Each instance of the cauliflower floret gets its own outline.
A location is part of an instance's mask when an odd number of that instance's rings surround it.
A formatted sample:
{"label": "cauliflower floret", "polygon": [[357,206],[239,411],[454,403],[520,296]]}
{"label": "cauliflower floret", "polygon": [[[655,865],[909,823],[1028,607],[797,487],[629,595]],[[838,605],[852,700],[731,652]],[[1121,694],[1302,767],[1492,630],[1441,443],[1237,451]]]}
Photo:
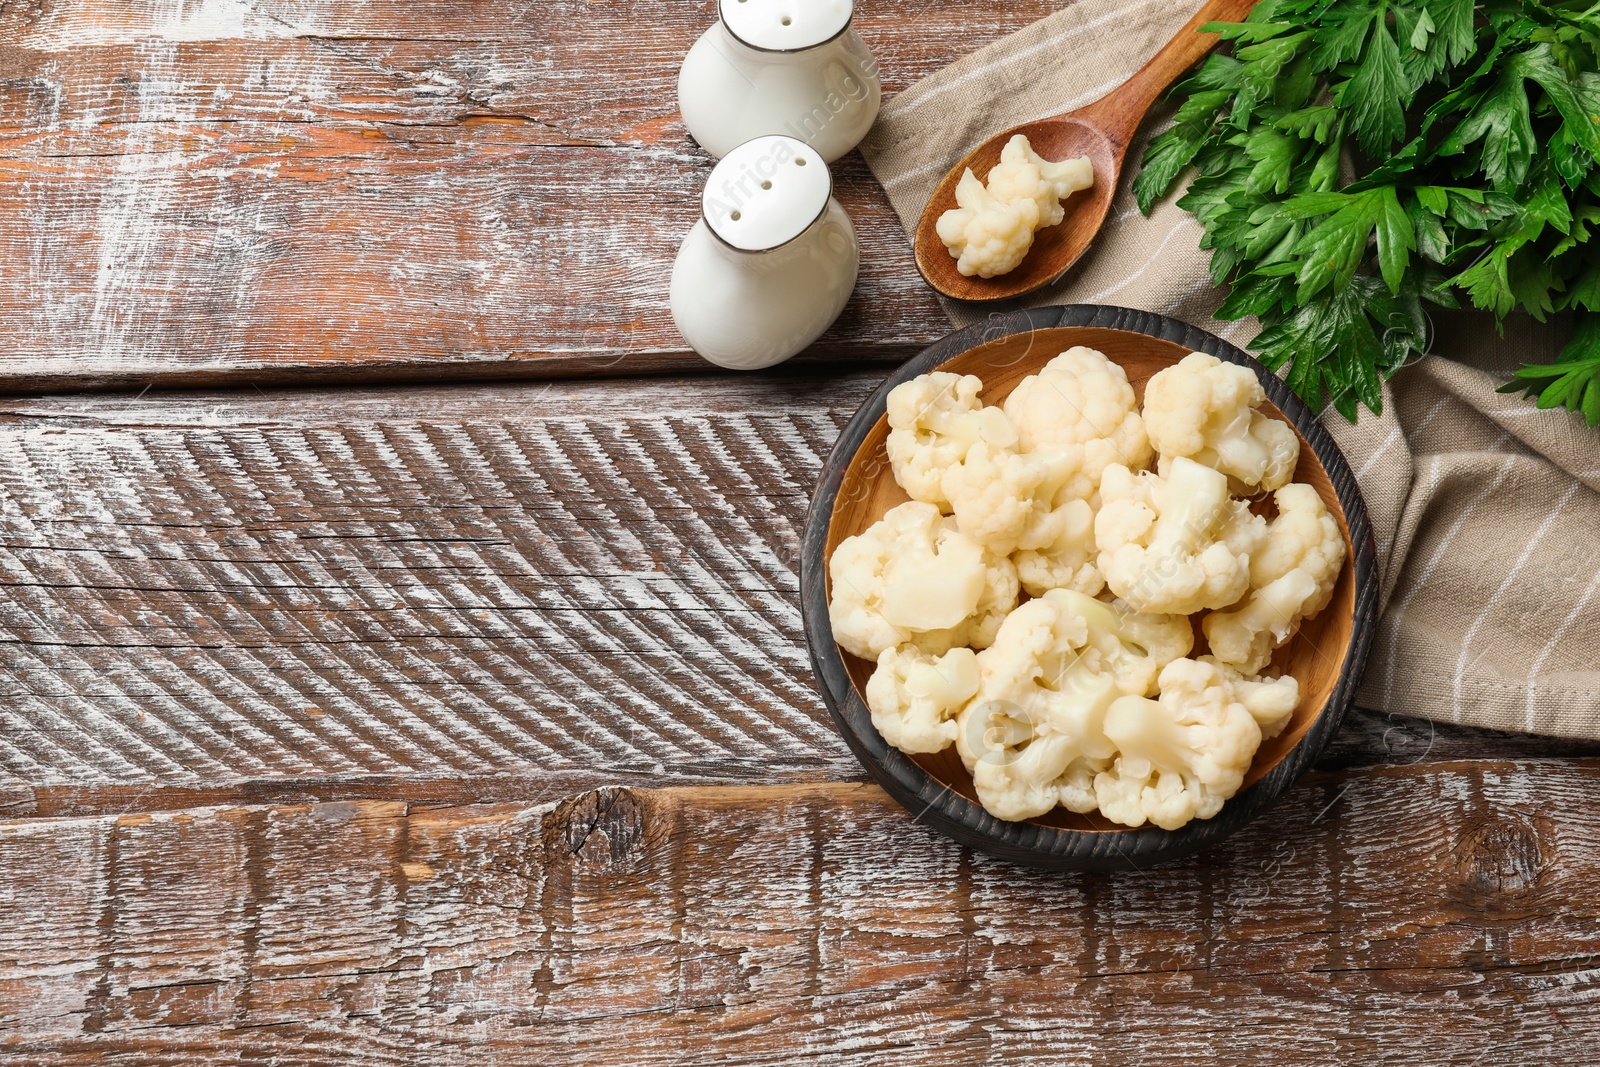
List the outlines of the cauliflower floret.
{"label": "cauliflower floret", "polygon": [[952,629],[936,631],[914,637],[914,644],[925,650],[941,651],[945,648],[963,646],[981,650],[992,646],[1004,620],[1017,605],[1019,597],[1019,582],[1015,566],[1008,558],[986,551],[984,585],[974,612],[960,625]]}
{"label": "cauliflower floret", "polygon": [[1273,738],[1279,735],[1287,725],[1300,701],[1299,683],[1293,676],[1271,677],[1247,676],[1218,661],[1212,656],[1201,656],[1198,661],[1216,667],[1231,688],[1233,699],[1245,706],[1255,719],[1262,732],[1263,738]]}
{"label": "cauliflower floret", "polygon": [[[1057,200],[1064,201],[1074,193],[1092,188],[1094,181],[1094,170],[1091,160],[1087,156],[1056,162],[1047,161],[1038,155],[1025,135],[1018,134],[1012,137],[1002,151],[1001,164],[1024,164],[1034,166],[1050,186]],[[1045,225],[1058,224],[1064,216],[1063,211]],[[1041,209],[1041,216],[1052,214]],[[993,183],[993,172],[990,173],[991,187]]]}
{"label": "cauliflower floret", "polygon": [[1230,499],[1225,475],[1185,458],[1176,458],[1165,476],[1147,472],[1136,475],[1118,464],[1107,468],[1101,484],[1103,503],[1095,522],[1100,569],[1112,591],[1136,610],[1156,614],[1189,615],[1204,609],[1230,606],[1249,590],[1250,556],[1266,536],[1266,521],[1250,513],[1247,503]]}
{"label": "cauliflower floret", "polygon": [[1093,166],[1087,157],[1054,163],[1037,156],[1025,135],[1015,135],[1003,149],[1000,161],[988,173],[987,186],[968,168],[956,188],[957,207],[942,214],[936,225],[937,233],[953,257],[958,258],[957,269],[964,276],[994,277],[1010,272],[1020,264],[1030,249],[1037,230],[1061,223],[1065,214],[1061,201],[1073,193],[1093,186]]}
{"label": "cauliflower floret", "polygon": [[1116,752],[1101,728],[1105,712],[1120,693],[1113,676],[1095,671],[1079,651],[1089,637],[1087,624],[1056,600],[1046,598],[1025,603],[1007,617],[993,646],[978,655],[980,687],[958,719],[957,749],[973,777],[980,803],[997,818],[1018,821],[1036,817],[1063,803],[1076,812],[1092,810],[1095,800],[1088,783]]}
{"label": "cauliflower floret", "polygon": [[1002,151],[999,163],[989,171],[986,183],[988,191],[1001,202],[1012,203],[1025,199],[1034,200],[1039,210],[1039,229],[1057,225],[1065,218],[1065,209],[1062,202],[1075,192],[1090,188],[1093,184],[1093,167],[1087,156],[1056,163],[1045,160],[1036,153],[1025,135],[1018,134],[1012,137]]}
{"label": "cauliflower floret", "polygon": [[1146,387],[1143,415],[1149,438],[1164,463],[1176,457],[1186,457],[1227,474],[1240,492],[1279,489],[1290,481],[1298,461],[1300,442],[1293,428],[1256,410],[1266,397],[1256,374],[1246,367],[1225,363],[1208,354],[1194,353],[1154,376]]}
{"label": "cauliflower floret", "polygon": [[1001,161],[990,170],[986,182],[988,192],[1003,204],[1029,200],[1036,205],[1040,228],[1057,225],[1066,214],[1052,183],[1045,178],[1039,167],[1023,159],[1007,160],[1003,152]]}
{"label": "cauliflower floret", "polygon": [[975,444],[962,461],[946,471],[943,487],[960,530],[997,554],[1006,556],[1019,549],[1060,548],[1072,516],[1065,509],[1069,501],[1062,494],[1075,469],[1070,453],[1021,454],[982,442]]}
{"label": "cauliflower floret", "polygon": [[1186,615],[1154,615],[1134,611],[1120,602],[1109,603],[1074,591],[1062,589],[1046,593],[1043,597],[1086,622],[1088,629],[1083,654],[1098,671],[1112,675],[1123,693],[1143,696],[1155,694],[1158,673],[1168,664],[1189,654],[1194,644],[1193,629]]}
{"label": "cauliflower floret", "polygon": [[977,691],[980,682],[976,654],[969,648],[954,648],[939,657],[928,656],[910,645],[884,651],[879,657],[877,668],[864,688],[873,723],[888,744],[906,753],[937,753],[955,741],[957,729],[955,717]]}
{"label": "cauliflower floret", "polygon": [[1303,483],[1293,483],[1276,492],[1274,498],[1278,514],[1268,526],[1266,540],[1251,556],[1251,583],[1253,588],[1262,588],[1295,569],[1310,569],[1319,576],[1319,584],[1324,585],[1325,598],[1312,609],[1319,610],[1324,606],[1346,555],[1346,546],[1338,525],[1314,487]]}
{"label": "cauliflower floret", "polygon": [[1071,488],[1072,495],[1092,502],[1106,467],[1116,463],[1136,470],[1147,466],[1152,455],[1133,389],[1123,369],[1095,349],[1079,346],[1058,355],[1038,373],[1022,380],[1002,405],[1016,432],[1020,449],[1027,452],[1072,448],[1079,450],[1079,479]]}
{"label": "cauliflower floret", "polygon": [[1054,509],[1051,519],[1059,528],[1055,538],[1037,548],[1018,551],[1013,557],[1022,585],[1031,596],[1038,597],[1053,589],[1071,589],[1092,596],[1104,589],[1104,580],[1096,566],[1097,548],[1094,533],[1094,511],[1087,501],[1072,499]]}
{"label": "cauliflower floret", "polygon": [[984,385],[977,376],[938,372],[922,375],[896,387],[887,397],[887,416],[891,429],[886,446],[896,480],[912,499],[950,510],[950,503],[941,487],[945,471],[961,461],[973,445],[981,441],[1002,449],[1016,446],[1017,435],[1001,408],[984,407],[979,397]]}
{"label": "cauliflower floret", "polygon": [[[1048,724],[1028,730],[1019,746],[995,751],[993,760],[980,760],[972,772],[976,794],[984,809],[997,818],[1008,821],[1024,821],[1044,815],[1058,806],[1083,814],[1095,810],[1098,802],[1092,782],[1112,765],[1110,759],[1094,759],[1080,754],[1080,742],[1070,734]],[[1100,695],[1116,696],[1115,688],[1101,684],[1084,706],[1095,706]]]}
{"label": "cauliflower floret", "polygon": [[1252,554],[1250,569],[1251,595],[1234,610],[1210,614],[1201,623],[1215,658],[1245,674],[1257,674],[1270,662],[1273,650],[1285,643],[1302,620],[1314,616],[1328,604],[1346,555],[1346,545],[1337,525],[1313,487],[1295,482],[1277,491],[1275,495],[1279,515],[1268,525],[1265,544]]}
{"label": "cauliflower floret", "polygon": [[969,168],[958,184],[956,192],[957,208],[945,212],[936,223],[937,234],[957,261],[957,270],[962,275],[990,278],[1008,273],[1020,265],[1030,249],[1040,222],[1038,203],[1026,197],[1013,202],[1003,201],[993,195]]}
{"label": "cauliflower floret", "polygon": [[983,647],[1016,602],[1018,587],[1014,566],[959,532],[954,523],[929,504],[913,502],[895,507],[869,529],[840,543],[829,562],[832,590],[829,613],[835,640],[850,654],[875,661],[886,650],[908,643],[927,653],[941,654],[963,643]]}
{"label": "cauliflower floret", "polygon": [[1113,758],[1099,758],[1079,757],[1071,761],[1064,772],[1053,783],[1060,806],[1076,813],[1089,813],[1097,810],[1098,800],[1095,792],[1094,781],[1097,775],[1110,769],[1113,764]]}
{"label": "cauliflower floret", "polygon": [[1263,737],[1252,711],[1237,699],[1227,676],[1215,665],[1182,658],[1164,667],[1159,678],[1161,696],[1154,701],[1137,696],[1122,696],[1107,709],[1103,725],[1107,737],[1116,745],[1119,753],[1111,769],[1095,777],[1096,798],[1102,815],[1128,827],[1148,822],[1173,831],[1195,818],[1208,819],[1216,815],[1225,801],[1237,792]]}

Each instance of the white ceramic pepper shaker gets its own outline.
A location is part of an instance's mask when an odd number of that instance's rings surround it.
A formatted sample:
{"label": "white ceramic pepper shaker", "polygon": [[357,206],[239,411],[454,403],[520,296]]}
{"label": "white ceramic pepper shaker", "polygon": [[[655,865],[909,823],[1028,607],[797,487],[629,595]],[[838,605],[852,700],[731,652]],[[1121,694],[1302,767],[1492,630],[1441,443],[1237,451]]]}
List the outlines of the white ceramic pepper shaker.
{"label": "white ceramic pepper shaker", "polygon": [[691,49],[681,69],[679,83],[680,105],[687,129],[708,152],[719,158],[746,141],[762,135],[783,134],[807,142],[830,164],[856,146],[874,122],[882,100],[878,65],[860,36],[851,28],[853,0],[718,0],[719,20]]}
{"label": "white ceramic pepper shaker", "polygon": [[703,215],[685,239],[674,265],[669,296],[674,322],[689,345],[706,359],[727,369],[752,370],[773,366],[804,350],[836,320],[853,292],[859,268],[859,248],[852,223],[832,194],[832,178],[820,154],[802,142],[784,135],[754,139],[730,151],[712,173],[703,196]]}

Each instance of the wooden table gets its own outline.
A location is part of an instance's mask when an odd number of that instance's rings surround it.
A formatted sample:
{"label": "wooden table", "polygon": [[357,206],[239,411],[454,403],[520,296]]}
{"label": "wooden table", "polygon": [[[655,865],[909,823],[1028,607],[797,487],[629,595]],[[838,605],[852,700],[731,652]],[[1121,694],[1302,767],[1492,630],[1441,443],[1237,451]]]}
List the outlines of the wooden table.
{"label": "wooden table", "polygon": [[[802,647],[794,558],[808,493],[838,427],[892,363],[946,331],[885,200],[854,156],[839,166],[839,189],[866,243],[860,296],[822,344],[784,372],[750,378],[707,374],[670,329],[664,278],[708,167],[674,116],[675,63],[711,18],[710,0],[7,0],[0,21],[0,667],[0,1063],[11,1064],[897,1064],[1587,1064],[1600,1028],[1600,746],[1500,736],[1358,711],[1317,771],[1257,825],[1211,855],[1167,869],[1071,878],[1012,869],[934,836],[867,782],[826,719]],[[893,90],[1055,7],[1049,0],[862,0],[859,20]]]}

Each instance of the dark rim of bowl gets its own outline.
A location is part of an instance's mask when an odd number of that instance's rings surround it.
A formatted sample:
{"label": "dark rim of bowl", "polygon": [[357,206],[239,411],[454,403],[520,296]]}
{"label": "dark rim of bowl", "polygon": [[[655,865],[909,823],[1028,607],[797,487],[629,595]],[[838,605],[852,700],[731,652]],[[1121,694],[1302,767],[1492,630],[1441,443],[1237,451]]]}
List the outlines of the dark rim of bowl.
{"label": "dark rim of bowl", "polygon": [[[986,321],[948,335],[892,373],[847,423],[825,464],[804,527],[801,555],[802,610],[809,652],[831,715],[851,750],[887,792],[917,817],[959,842],[1015,862],[1058,870],[1104,870],[1134,868],[1179,858],[1219,842],[1258,816],[1310,768],[1340,727],[1364,671],[1377,616],[1376,552],[1364,501],[1349,465],[1318,419],[1286,384],[1241,350],[1211,334],[1174,319],[1142,311],[1102,305],[1064,305],[993,315]],[[824,575],[828,530],[843,476],[872,428],[885,413],[887,395],[895,386],[986,343],[1022,333],[1065,327],[1103,328],[1146,335],[1255,370],[1269,398],[1305,437],[1327,472],[1345,514],[1351,540],[1356,587],[1350,645],[1337,682],[1321,714],[1301,741],[1263,778],[1228,801],[1217,816],[1171,831],[1149,826],[1118,831],[1088,832],[997,820],[883,741],[849,676],[829,623]]]}

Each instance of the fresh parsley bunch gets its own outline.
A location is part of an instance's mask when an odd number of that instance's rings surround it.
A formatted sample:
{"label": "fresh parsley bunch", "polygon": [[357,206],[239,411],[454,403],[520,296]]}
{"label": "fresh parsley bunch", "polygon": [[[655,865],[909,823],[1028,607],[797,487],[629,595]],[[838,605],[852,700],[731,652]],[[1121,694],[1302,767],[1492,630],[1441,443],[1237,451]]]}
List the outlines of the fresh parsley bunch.
{"label": "fresh parsley bunch", "polygon": [[1538,319],[1568,309],[1576,313],[1575,335],[1557,364],[1523,368],[1508,388],[1538,394],[1540,407],[1567,406],[1600,425],[1600,106],[1600,2],[1577,0],[1262,0],[1244,22],[1206,26],[1233,43],[1231,54],[1215,54],[1174,92],[1181,102],[1174,126],[1153,141],[1133,188],[1146,214],[1191,164],[1198,173],[1179,202],[1203,223],[1214,282],[1232,284],[1219,318],[1259,317],[1264,326],[1253,347],[1317,411],[1327,398],[1352,421],[1360,405],[1379,410],[1381,380],[1427,346],[1424,302],[1454,308],[1465,300],[1500,317],[1519,307]]}

